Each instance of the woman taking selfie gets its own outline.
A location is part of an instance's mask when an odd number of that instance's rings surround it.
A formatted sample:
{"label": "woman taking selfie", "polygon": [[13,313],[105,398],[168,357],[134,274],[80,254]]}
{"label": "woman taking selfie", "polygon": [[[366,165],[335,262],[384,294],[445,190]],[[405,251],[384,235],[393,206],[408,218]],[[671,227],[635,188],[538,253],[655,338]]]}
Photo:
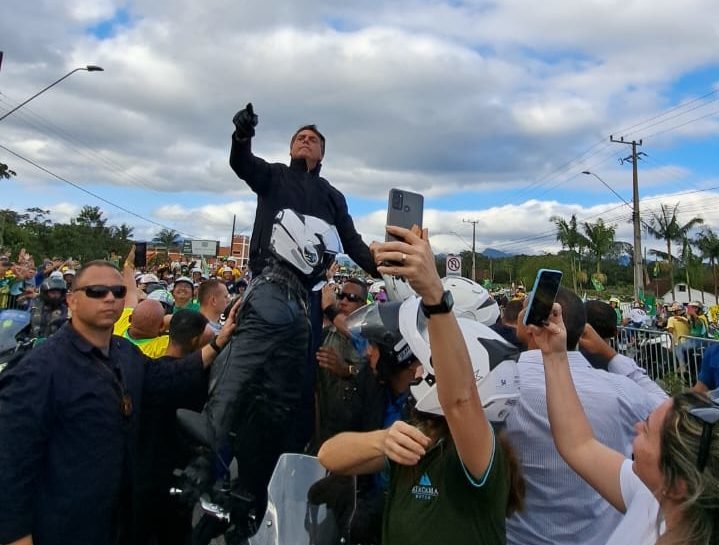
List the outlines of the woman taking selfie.
{"label": "woman taking selfie", "polygon": [[[389,233],[402,240],[372,245],[380,273],[405,277],[421,299],[406,300],[402,305],[398,320],[389,319],[390,304],[379,305],[377,314],[384,314],[383,327],[390,331],[389,322],[398,323],[404,341],[424,365],[429,365],[429,350],[431,346],[431,365],[434,375],[425,375],[423,384],[411,387],[417,402],[414,416],[407,422],[397,421],[388,429],[362,433],[340,433],[323,444],[319,453],[320,462],[330,471],[341,474],[374,473],[388,469],[389,479],[382,529],[382,545],[409,544],[505,544],[505,516],[521,505],[522,483],[516,462],[504,441],[494,431],[488,415],[506,416],[504,401],[516,393],[516,361],[500,357],[490,364],[488,352],[479,345],[468,348],[467,341],[496,343],[512,354],[514,349],[482,324],[471,322],[474,331],[488,331],[486,340],[464,333],[451,310],[453,302],[440,281],[426,231],[421,233],[388,226]],[[422,309],[427,325],[429,345],[403,330],[403,323],[417,324],[417,308]],[[504,409],[484,410],[490,404]],[[415,311],[401,314],[411,308]]]}
{"label": "woman taking selfie", "polygon": [[633,443],[633,461],[597,441],[579,402],[569,369],[566,351],[566,330],[562,319],[561,306],[555,303],[548,325],[542,327],[530,326],[529,330],[542,351],[546,378],[548,415],[554,440],[559,452],[568,465],[625,516],[610,538],[607,545],[631,544],[636,545],[714,545],[719,544],[719,427],[714,425],[719,419],[719,398],[693,393],[683,393],[664,401],[647,419],[636,424],[636,436]]}

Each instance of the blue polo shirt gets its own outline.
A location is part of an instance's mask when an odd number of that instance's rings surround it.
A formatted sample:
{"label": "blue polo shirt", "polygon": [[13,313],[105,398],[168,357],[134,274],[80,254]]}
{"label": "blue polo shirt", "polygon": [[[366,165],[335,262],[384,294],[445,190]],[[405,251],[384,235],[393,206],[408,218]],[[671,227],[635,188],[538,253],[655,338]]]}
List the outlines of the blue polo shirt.
{"label": "blue polo shirt", "polygon": [[[49,340],[35,349],[16,366],[0,375],[0,543],[11,542],[30,533],[37,545],[68,544],[116,544],[121,518],[120,508],[129,509],[130,486],[135,465],[140,413],[143,402],[176,404],[204,378],[203,367],[197,357],[159,364],[143,355],[132,343],[119,337],[113,337],[107,354],[92,346],[74,330],[71,324],[66,324]],[[133,406],[130,416],[123,415],[122,404],[123,392],[131,397]]]}
{"label": "blue polo shirt", "polygon": [[701,363],[701,370],[699,374],[698,379],[707,386],[709,390],[716,389],[719,385],[719,344],[711,344],[705,351]]}

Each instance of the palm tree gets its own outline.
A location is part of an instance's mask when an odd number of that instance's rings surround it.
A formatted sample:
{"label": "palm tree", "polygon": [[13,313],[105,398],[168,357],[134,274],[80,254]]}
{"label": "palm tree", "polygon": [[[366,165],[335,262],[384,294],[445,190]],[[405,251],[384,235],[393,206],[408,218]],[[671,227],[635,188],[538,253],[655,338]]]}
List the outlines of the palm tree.
{"label": "palm tree", "polygon": [[583,222],[583,228],[586,235],[587,245],[591,253],[595,256],[597,266],[596,273],[601,275],[601,263],[602,257],[608,254],[614,248],[614,239],[617,225],[606,225],[601,218],[595,223]]}
{"label": "palm tree", "polygon": [[715,297],[719,297],[719,278],[717,268],[717,264],[719,261],[719,236],[708,227],[704,227],[696,238],[695,243],[701,253],[703,259],[708,259],[712,272],[714,284],[714,293]]}
{"label": "palm tree", "polygon": [[556,240],[560,242],[563,248],[565,247],[569,250],[570,257],[572,277],[574,291],[577,292],[577,267],[582,268],[577,256],[587,244],[587,239],[578,231],[576,215],[572,214],[569,222],[558,216],[551,216],[550,221],[554,223],[556,227]]}
{"label": "palm tree", "polygon": [[671,251],[672,242],[681,243],[691,229],[698,225],[703,223],[703,218],[695,217],[683,225],[679,225],[678,214],[679,202],[672,208],[667,205],[661,204],[661,214],[653,213],[648,230],[656,239],[665,241],[667,250],[666,254],[669,263],[670,275],[670,280],[673,299],[676,299],[675,290],[673,257]]}
{"label": "palm tree", "polygon": [[169,251],[174,247],[179,246],[179,233],[172,229],[164,228],[156,234],[155,240],[158,244],[164,246],[166,253],[169,257]]}
{"label": "palm tree", "polygon": [[12,170],[5,164],[0,162],[0,179],[9,179],[14,176],[16,176],[16,172]]}

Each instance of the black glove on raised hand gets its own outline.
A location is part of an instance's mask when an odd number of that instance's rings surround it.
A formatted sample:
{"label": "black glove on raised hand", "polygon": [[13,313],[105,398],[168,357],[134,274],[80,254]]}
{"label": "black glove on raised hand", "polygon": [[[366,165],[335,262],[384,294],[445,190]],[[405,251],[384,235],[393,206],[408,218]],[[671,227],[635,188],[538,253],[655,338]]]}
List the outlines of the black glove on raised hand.
{"label": "black glove on raised hand", "polygon": [[244,109],[239,111],[233,118],[233,123],[237,126],[233,137],[237,140],[242,140],[254,137],[255,133],[255,128],[258,123],[258,117],[254,112],[252,103],[248,103]]}

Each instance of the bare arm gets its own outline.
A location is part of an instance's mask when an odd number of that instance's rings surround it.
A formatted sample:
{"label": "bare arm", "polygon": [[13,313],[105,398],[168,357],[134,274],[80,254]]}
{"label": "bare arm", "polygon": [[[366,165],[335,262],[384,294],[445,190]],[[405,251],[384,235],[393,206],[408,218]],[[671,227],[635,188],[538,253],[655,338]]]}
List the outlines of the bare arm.
{"label": "bare arm", "polygon": [[32,537],[30,534],[8,544],[9,545],[33,545]]}
{"label": "bare arm", "polygon": [[[437,386],[438,398],[451,432],[452,437],[463,464],[472,476],[479,478],[485,474],[491,460],[494,447],[493,431],[485,415],[475,382],[473,368],[465,342],[454,314],[450,312],[445,314],[435,314],[428,320],[429,338]],[[420,232],[389,226],[387,230],[404,241],[379,244],[375,247],[375,257],[378,263],[393,262],[402,265],[378,267],[379,273],[405,277],[427,305],[434,305],[440,302],[444,290],[437,272],[427,229]]]}
{"label": "bare arm", "polygon": [[[237,313],[241,305],[242,301],[238,300],[233,306],[223,326],[215,339],[215,344],[222,350],[229,342],[235,329]],[[202,348],[202,359],[203,365],[206,369],[212,363],[219,353],[209,344]]]}
{"label": "bare arm", "polygon": [[333,472],[346,475],[376,473],[383,469],[386,458],[403,465],[415,465],[425,453],[431,440],[416,428],[402,421],[397,421],[389,429],[366,432],[349,432],[341,433],[327,440],[321,447],[318,454],[319,461],[324,467]]}
{"label": "bare arm", "polygon": [[[542,351],[545,370],[547,409],[553,438],[558,451],[570,467],[611,504],[621,512],[626,510],[620,489],[620,470],[625,459],[622,454],[602,444],[595,438],[576,391],[571,374],[566,349],[566,330],[562,319],[561,306],[555,302],[548,326],[543,327],[529,326],[529,330],[538,346]],[[519,319],[523,319],[522,310]]]}
{"label": "bare arm", "polygon": [[138,305],[137,287],[135,279],[135,269],[134,265],[135,253],[135,245],[133,244],[124,262],[123,271],[123,283],[127,291],[125,299],[125,308],[134,308]]}

